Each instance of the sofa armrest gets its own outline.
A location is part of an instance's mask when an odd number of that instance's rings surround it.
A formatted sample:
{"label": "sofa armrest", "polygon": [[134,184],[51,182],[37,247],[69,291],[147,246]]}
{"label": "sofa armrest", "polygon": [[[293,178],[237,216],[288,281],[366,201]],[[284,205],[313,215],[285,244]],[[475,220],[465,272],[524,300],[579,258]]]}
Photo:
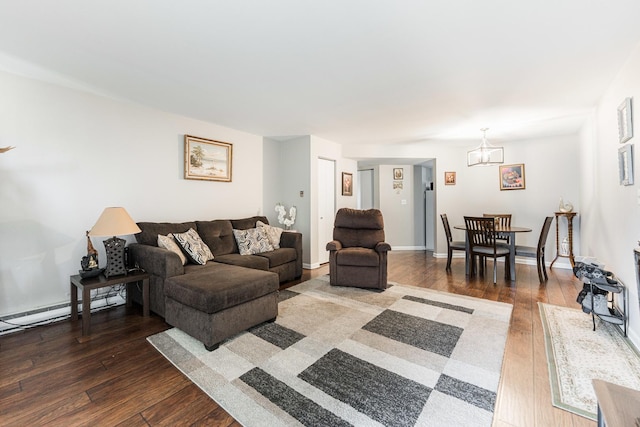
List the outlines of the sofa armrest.
{"label": "sofa armrest", "polygon": [[130,260],[132,264],[134,263],[149,273],[163,278],[167,278],[179,275],[184,274],[184,268],[178,255],[168,250],[153,246],[143,244],[133,243],[128,246]]}
{"label": "sofa armrest", "polygon": [[302,233],[285,231],[286,232],[282,232],[280,240],[280,247],[285,248],[294,248],[296,251],[296,277],[300,277],[302,274],[303,252]]}
{"label": "sofa armrest", "polygon": [[391,245],[385,242],[378,242],[375,247],[376,252],[380,253],[390,251],[391,249]]}
{"label": "sofa armrest", "polygon": [[331,251],[336,251],[342,249],[342,243],[336,240],[334,240],[332,241],[327,243],[326,248],[326,250]]}

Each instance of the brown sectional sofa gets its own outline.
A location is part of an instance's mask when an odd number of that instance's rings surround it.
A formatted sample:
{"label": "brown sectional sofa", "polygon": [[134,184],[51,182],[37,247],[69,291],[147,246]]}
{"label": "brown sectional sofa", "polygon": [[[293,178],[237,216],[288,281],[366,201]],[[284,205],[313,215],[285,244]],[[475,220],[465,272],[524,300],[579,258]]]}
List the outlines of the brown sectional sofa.
{"label": "brown sectional sofa", "polygon": [[[213,349],[223,340],[262,322],[275,319],[277,315],[277,294],[280,283],[299,278],[302,274],[302,237],[301,233],[283,232],[280,241],[280,248],[270,252],[252,255],[240,255],[232,229],[246,230],[255,227],[258,220],[268,225],[267,217],[256,216],[250,218],[231,220],[196,221],[180,223],[163,223],[143,222],[137,223],[142,231],[136,235],[137,243],[129,245],[129,261],[150,273],[150,309],[164,318],[171,325],[179,328],[203,342],[208,349]],[[192,227],[214,254],[214,260],[203,265],[187,264],[183,266],[177,254],[157,246],[157,235],[187,232]],[[141,302],[142,296],[138,289],[133,289],[133,300]]]}

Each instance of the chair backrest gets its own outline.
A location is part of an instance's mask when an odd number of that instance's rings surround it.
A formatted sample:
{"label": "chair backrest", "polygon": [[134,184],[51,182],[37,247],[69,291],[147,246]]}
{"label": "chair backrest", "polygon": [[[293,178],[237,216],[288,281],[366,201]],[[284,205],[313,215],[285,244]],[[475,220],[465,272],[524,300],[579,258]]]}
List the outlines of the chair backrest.
{"label": "chair backrest", "polygon": [[343,247],[363,247],[372,249],[380,242],[384,242],[385,238],[383,217],[381,211],[377,209],[361,210],[346,208],[340,208],[336,214],[333,233],[333,239],[341,242]]}
{"label": "chair backrest", "polygon": [[464,216],[468,242],[471,251],[476,246],[490,247],[495,249],[496,243],[495,222],[493,217],[470,217]]}
{"label": "chair backrest", "polygon": [[542,251],[545,246],[549,231],[553,221],[553,217],[546,217],[542,227],[538,243],[537,249],[539,253]]}
{"label": "chair backrest", "polygon": [[441,214],[441,217],[443,224],[447,241],[448,243],[452,241],[452,235],[450,227],[447,216],[446,214]]}
{"label": "chair backrest", "polygon": [[494,218],[497,227],[510,226],[511,224],[512,214],[483,214],[483,217],[490,217]]}

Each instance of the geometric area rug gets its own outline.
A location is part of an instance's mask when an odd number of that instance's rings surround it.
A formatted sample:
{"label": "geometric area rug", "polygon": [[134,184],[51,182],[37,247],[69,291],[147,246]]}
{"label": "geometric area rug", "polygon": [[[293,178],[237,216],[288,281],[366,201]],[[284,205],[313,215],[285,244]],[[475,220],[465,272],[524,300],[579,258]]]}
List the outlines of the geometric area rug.
{"label": "geometric area rug", "polygon": [[329,426],[414,426],[491,426],[512,306],[508,304],[395,284],[383,291],[329,286],[327,275],[297,285],[280,292],[279,313],[275,322],[260,325],[223,343],[214,351],[208,352],[201,343],[176,328],[148,337],[148,341],[182,372],[244,426],[324,425]]}
{"label": "geometric area rug", "polygon": [[640,391],[640,355],[628,338],[623,336],[616,325],[603,321],[596,317],[596,330],[593,331],[592,317],[581,310],[547,304],[538,303],[544,331],[552,399],[552,405],[596,421],[597,401],[592,385],[592,379],[599,379]]}

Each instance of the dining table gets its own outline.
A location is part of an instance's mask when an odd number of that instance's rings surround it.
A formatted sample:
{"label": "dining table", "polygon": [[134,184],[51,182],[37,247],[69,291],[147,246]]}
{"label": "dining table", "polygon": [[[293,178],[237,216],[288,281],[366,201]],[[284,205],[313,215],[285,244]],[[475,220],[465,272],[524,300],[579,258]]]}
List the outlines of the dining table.
{"label": "dining table", "polygon": [[[509,261],[509,266],[510,280],[515,282],[516,278],[515,259],[516,233],[532,232],[532,229],[527,227],[522,227],[510,225],[511,226],[497,226],[493,232],[502,236],[509,234],[509,242],[508,244],[510,252]],[[469,252],[469,244],[465,225],[455,225],[454,228],[456,229],[465,231],[465,249],[466,247],[465,268],[466,274],[469,275],[471,267],[471,256]]]}

